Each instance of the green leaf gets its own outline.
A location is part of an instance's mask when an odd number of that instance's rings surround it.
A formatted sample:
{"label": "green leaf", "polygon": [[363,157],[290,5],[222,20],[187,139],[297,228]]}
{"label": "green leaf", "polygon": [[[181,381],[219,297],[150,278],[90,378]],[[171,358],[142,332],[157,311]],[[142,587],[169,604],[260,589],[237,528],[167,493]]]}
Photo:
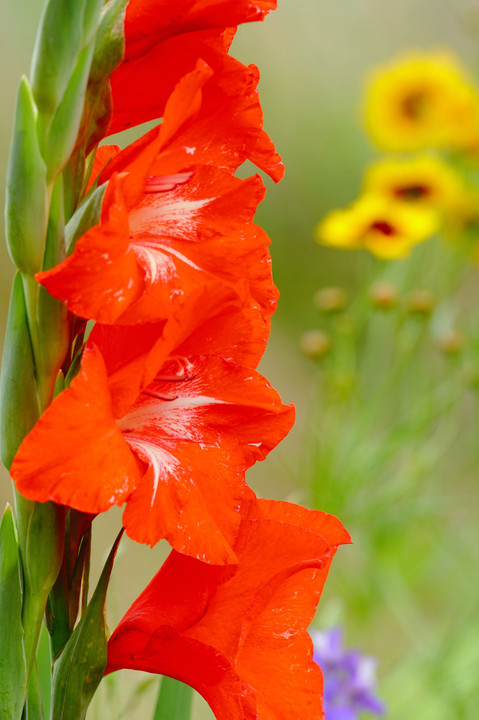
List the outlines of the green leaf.
{"label": "green leaf", "polygon": [[22,614],[24,630],[24,645],[27,664],[27,675],[32,671],[48,595],[56,580],[62,563],[64,547],[64,528],[65,508],[51,502],[37,503],[29,500],[16,491],[15,496],[15,503],[20,553],[22,563],[24,583],[23,609]]}
{"label": "green leaf", "polygon": [[15,720],[21,717],[27,685],[27,671],[23,643],[21,570],[15,526],[11,507],[7,505],[0,526],[0,717]]}
{"label": "green leaf", "polygon": [[[45,397],[41,397],[42,407],[46,407],[51,401],[55,391],[55,384],[69,347],[70,331],[68,311],[64,303],[50,295],[43,287],[38,286],[37,305],[36,315],[39,340],[38,347],[36,373],[40,396],[40,387],[45,393]],[[53,189],[43,268],[47,270],[55,266],[65,258],[65,233],[63,209],[63,187],[62,178],[59,178]]]}
{"label": "green leaf", "polygon": [[35,663],[28,686],[25,710],[25,720],[44,720],[44,716],[40,683],[37,664]]}
{"label": "green leaf", "polygon": [[60,104],[77,63],[79,54],[85,46],[90,43],[97,24],[100,11],[103,3],[101,0],[62,0],[49,0],[45,8],[36,40],[31,69],[32,83],[35,99],[40,112],[47,115],[52,115]]}
{"label": "green leaf", "polygon": [[89,89],[102,87],[123,58],[125,44],[124,35],[124,19],[128,0],[110,0],[105,6],[102,13],[96,36],[95,47],[91,68],[89,84]]}
{"label": "green leaf", "polygon": [[53,182],[65,166],[74,150],[78,138],[84,107],[88,80],[94,47],[93,41],[79,53],[74,69],[64,94],[56,110],[46,137],[44,151],[48,182]]}
{"label": "green leaf", "polygon": [[191,713],[193,694],[193,689],[189,686],[175,679],[166,676],[161,679],[161,683],[156,706],[152,720],[189,720]]}
{"label": "green leaf", "polygon": [[[47,606],[46,620],[51,639],[52,658],[56,659],[68,641],[73,631],[78,614],[82,593],[88,584],[84,575],[85,568],[89,568],[89,562],[91,543],[91,525],[92,516],[70,509],[67,516],[66,527],[65,546],[66,550],[61,570],[55,584],[52,589]],[[88,527],[81,523],[80,518],[85,522],[89,523]]]}
{"label": "green leaf", "polygon": [[107,186],[105,183],[89,194],[85,200],[79,207],[68,223],[65,229],[65,239],[68,255],[72,253],[79,238],[100,221],[101,211],[104,196]]}
{"label": "green leaf", "polygon": [[49,635],[46,625],[44,623],[41,629],[37,652],[37,663],[40,689],[43,703],[44,713],[48,717],[50,712],[51,692],[51,668],[52,662]]}
{"label": "green leaf", "polygon": [[82,136],[86,141],[87,152],[91,151],[105,135],[111,120],[112,108],[111,88],[108,81],[111,75],[123,58],[125,45],[124,32],[124,19],[126,10],[127,0],[110,0],[103,9],[96,37],[94,53],[89,78],[84,117],[82,121]]}
{"label": "green leaf", "polygon": [[92,598],[89,603],[82,618],[74,631],[54,667],[51,720],[84,720],[90,702],[103,676],[107,662],[107,633],[104,615],[104,609],[108,585],[116,552],[122,535],[123,530],[117,538],[110,553]]}
{"label": "green leaf", "polygon": [[100,13],[102,12],[105,4],[105,0],[83,0],[84,7],[83,26],[83,34],[85,43],[89,43],[93,38],[97,31]]}
{"label": "green leaf", "polygon": [[0,383],[0,403],[1,407],[0,422],[1,457],[5,466],[9,469],[21,442],[35,424],[40,414],[38,402],[32,349],[30,340],[22,278],[18,273],[14,281],[8,317]]}
{"label": "green leaf", "polygon": [[9,251],[13,261],[20,270],[31,275],[42,269],[48,214],[48,196],[46,178],[46,167],[39,148],[36,125],[37,119],[37,110],[27,78],[23,78],[19,87],[13,135],[8,167],[5,210],[6,238]]}
{"label": "green leaf", "polygon": [[64,548],[65,507],[52,502],[38,503],[29,500],[16,491],[15,498],[15,504],[20,551],[22,561],[25,584],[25,591],[29,591],[36,596],[47,596],[57,578],[62,563]]}

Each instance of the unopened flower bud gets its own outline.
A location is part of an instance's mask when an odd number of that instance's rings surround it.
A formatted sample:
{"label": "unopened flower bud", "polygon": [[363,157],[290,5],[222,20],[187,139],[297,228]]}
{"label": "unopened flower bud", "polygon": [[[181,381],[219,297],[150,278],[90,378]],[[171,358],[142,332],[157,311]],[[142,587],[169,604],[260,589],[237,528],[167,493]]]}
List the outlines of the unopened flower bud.
{"label": "unopened flower bud", "polygon": [[371,286],[369,293],[371,301],[375,308],[382,310],[388,310],[396,306],[398,298],[397,288],[393,284],[386,281],[378,281]]}
{"label": "unopened flower bud", "polygon": [[437,345],[444,354],[449,355],[455,355],[461,352],[465,344],[465,339],[462,333],[454,329],[449,329],[441,333],[441,334],[437,339]]}
{"label": "unopened flower bud", "polygon": [[327,354],[331,346],[331,339],[328,333],[321,330],[312,330],[305,333],[301,338],[300,345],[302,352],[307,356],[314,359],[322,357]]}
{"label": "unopened flower bud", "polygon": [[409,293],[406,299],[406,305],[407,309],[410,314],[427,315],[431,314],[436,304],[436,299],[432,293],[425,289],[416,289]]}
{"label": "unopened flower bud", "polygon": [[339,287],[327,287],[319,290],[314,296],[314,305],[321,311],[326,313],[342,311],[346,307],[348,300],[347,294],[343,288]]}

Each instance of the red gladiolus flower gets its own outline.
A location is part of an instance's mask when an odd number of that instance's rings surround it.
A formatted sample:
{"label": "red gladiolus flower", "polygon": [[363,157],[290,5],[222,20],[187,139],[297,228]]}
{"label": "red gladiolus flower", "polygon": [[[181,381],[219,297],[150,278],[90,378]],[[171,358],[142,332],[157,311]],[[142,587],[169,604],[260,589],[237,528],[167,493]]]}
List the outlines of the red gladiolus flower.
{"label": "red gladiolus flower", "polygon": [[[111,179],[104,199],[101,222],[80,238],[72,255],[57,267],[36,276],[53,296],[63,299],[75,315],[105,323],[133,324],[170,317],[176,305],[197,289],[219,279],[236,288],[244,296],[244,305],[255,305],[266,315],[273,313],[277,293],[272,283],[268,247],[270,241],[261,229],[251,224],[257,206],[264,194],[264,187],[258,176],[242,181],[231,174],[237,163],[237,156],[225,150],[223,141],[206,124],[190,128],[194,107],[201,103],[201,88],[210,76],[210,70],[203,64],[181,82],[169,101],[163,124],[115,157],[106,151],[105,157],[110,160],[99,181]],[[196,135],[196,143],[201,147],[199,165],[186,160],[190,131]]]}
{"label": "red gladiolus flower", "polygon": [[208,566],[173,551],[159,572],[128,611],[109,640],[107,672],[128,668],[164,674],[178,679],[192,686],[205,697],[219,720],[291,720],[318,720],[323,717],[321,706],[322,677],[319,668],[312,660],[312,643],[306,630],[312,619],[337,545],[351,541],[349,536],[335,517],[286,503],[249,498],[242,503],[242,520],[234,548],[238,561],[237,568]]}
{"label": "red gladiolus flower", "polygon": [[[165,537],[175,549],[213,563],[236,562],[231,548],[239,523],[239,505],[245,489],[244,471],[256,461],[263,459],[291,428],[294,408],[282,404],[278,395],[258,373],[216,356],[173,356],[158,362],[154,379],[145,386],[127,409],[112,396],[104,360],[96,345],[84,351],[81,370],[69,387],[55,399],[20,446],[10,471],[19,491],[28,498],[41,502],[50,500],[93,514],[107,510],[110,506],[128,504],[123,518],[127,533],[135,540],[153,545]],[[138,366],[133,362],[131,379],[124,366],[121,373],[123,389],[131,382],[136,386]]]}
{"label": "red gladiolus flower", "polygon": [[163,0],[129,0],[125,22],[125,58],[112,76],[113,102],[114,113],[110,132],[114,133],[136,124],[162,116],[166,101],[179,79],[191,71],[199,59],[203,59],[217,71],[226,67],[245,68],[227,54],[236,28],[239,23],[263,19],[267,13],[276,7],[276,2],[271,1],[229,0],[205,3],[201,0],[176,0],[173,8],[170,3]]}

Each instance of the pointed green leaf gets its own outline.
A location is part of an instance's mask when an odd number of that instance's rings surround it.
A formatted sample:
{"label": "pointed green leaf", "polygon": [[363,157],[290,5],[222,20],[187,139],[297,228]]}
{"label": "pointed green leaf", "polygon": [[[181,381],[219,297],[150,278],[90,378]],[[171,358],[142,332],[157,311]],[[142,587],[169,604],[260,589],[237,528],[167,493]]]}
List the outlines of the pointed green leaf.
{"label": "pointed green leaf", "polygon": [[82,122],[82,136],[86,142],[87,153],[91,151],[105,135],[111,120],[112,108],[111,88],[108,81],[115,68],[119,65],[123,57],[125,44],[124,33],[124,19],[126,10],[127,0],[110,0],[103,9],[96,37],[94,53],[90,72],[84,116]]}
{"label": "pointed green leaf", "polygon": [[60,103],[67,87],[81,51],[91,40],[95,31],[103,0],[65,0],[49,0],[45,8],[38,33],[32,61],[31,75],[35,99],[41,113],[52,115]]}
{"label": "pointed green leaf", "polygon": [[86,91],[94,47],[93,42],[79,53],[74,69],[64,94],[56,110],[47,134],[44,150],[44,156],[47,167],[47,178],[49,182],[53,182],[65,166],[74,150],[79,133],[85,101]]}
{"label": "pointed green leaf", "polygon": [[193,694],[193,689],[189,686],[175,679],[166,676],[161,679],[161,683],[155,710],[152,720],[189,720],[191,713]]}
{"label": "pointed green leaf", "polygon": [[1,456],[3,464],[9,468],[21,442],[35,424],[39,416],[39,410],[33,356],[28,328],[27,314],[21,276],[17,273],[12,290],[4,348],[0,384],[0,422]]}
{"label": "pointed green leaf", "polygon": [[36,655],[37,646],[48,596],[51,589],[56,580],[62,563],[64,543],[64,526],[65,508],[51,502],[34,503],[15,491],[15,503],[20,553],[22,563],[24,582],[23,610],[22,615],[24,630],[24,645],[27,664],[27,676],[31,672]]}
{"label": "pointed green leaf", "polygon": [[99,223],[104,195],[106,190],[107,184],[103,184],[91,193],[79,207],[68,223],[65,229],[65,240],[67,247],[67,254],[71,254],[75,248],[75,244],[79,238],[87,232],[90,228]]}
{"label": "pointed green leaf", "polygon": [[[58,373],[63,363],[69,347],[70,331],[68,313],[65,304],[48,293],[41,285],[38,290],[37,320],[38,332],[40,340],[38,351],[37,382],[41,373],[41,382],[38,387],[44,388],[46,396],[41,398],[43,408],[50,403],[54,394]],[[61,177],[53,189],[43,268],[47,270],[61,262],[65,257],[65,234],[63,208],[63,195]]]}
{"label": "pointed green leaf", "polygon": [[83,0],[84,4],[83,27],[83,35],[85,44],[89,43],[92,39],[94,34],[96,34],[98,27],[99,17],[105,4],[105,0]]}
{"label": "pointed green leaf", "polygon": [[[91,544],[91,528],[87,529],[82,538],[75,538],[75,529],[70,522],[71,517],[77,516],[77,511],[69,510],[66,526],[66,538],[65,542],[66,554],[57,580],[51,591],[47,607],[46,619],[50,635],[53,658],[57,658],[71,636],[77,617],[81,597],[85,566],[89,568],[89,560]],[[72,557],[71,549],[76,556]]]}
{"label": "pointed green leaf", "polygon": [[21,717],[27,685],[27,674],[23,643],[21,570],[18,550],[18,546],[11,507],[7,505],[0,526],[0,717],[15,720]]}
{"label": "pointed green leaf", "polygon": [[40,598],[44,596],[44,606],[46,603],[46,598],[57,578],[63,560],[65,514],[66,508],[52,502],[38,503],[29,500],[16,491],[15,498],[15,505],[20,551],[22,561],[25,584],[25,590]]}
{"label": "pointed green leaf", "polygon": [[128,0],[110,0],[105,6],[102,13],[96,36],[95,46],[90,75],[89,88],[101,88],[109,78],[113,71],[121,61],[123,57],[125,44],[124,35],[124,23],[126,8]]}
{"label": "pointed green leaf", "polygon": [[25,710],[25,720],[44,720],[44,716],[40,682],[37,664],[35,663],[28,686]]}
{"label": "pointed green leaf", "polygon": [[40,689],[44,710],[44,714],[48,717],[50,712],[51,690],[51,668],[52,662],[49,635],[46,625],[43,623],[40,635],[37,652],[37,663]]}
{"label": "pointed green leaf", "polygon": [[115,556],[122,534],[121,532],[114,544],[106,563],[92,598],[87,607],[83,616],[74,631],[54,667],[51,720],[84,720],[88,706],[103,676],[107,662],[107,642],[104,609],[108,585]]}
{"label": "pointed green leaf", "polygon": [[28,81],[23,77],[19,87],[14,128],[8,168],[5,211],[6,237],[8,248],[14,263],[21,271],[32,275],[42,269],[48,214],[48,197],[46,179],[46,167],[39,148],[36,126],[37,110]]}

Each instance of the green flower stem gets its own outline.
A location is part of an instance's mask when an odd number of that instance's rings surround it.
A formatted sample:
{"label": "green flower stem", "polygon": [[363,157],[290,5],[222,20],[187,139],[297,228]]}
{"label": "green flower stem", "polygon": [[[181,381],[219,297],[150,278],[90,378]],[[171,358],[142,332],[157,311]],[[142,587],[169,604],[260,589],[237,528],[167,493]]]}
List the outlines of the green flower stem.
{"label": "green flower stem", "polygon": [[26,704],[26,720],[44,720],[45,717],[43,708],[40,684],[37,665],[35,665],[33,669],[31,681],[28,688]]}
{"label": "green flower stem", "polygon": [[29,500],[14,489],[16,514],[20,551],[23,569],[24,586],[22,619],[24,630],[24,645],[27,668],[27,677],[29,677],[35,661],[37,646],[48,596],[57,578],[63,559],[65,516],[65,509],[52,503],[37,503]]}
{"label": "green flower stem", "polygon": [[48,378],[45,377],[41,367],[41,356],[42,352],[38,316],[38,307],[40,288],[34,277],[22,274],[22,279],[28,322],[28,327],[31,341],[34,364],[37,389],[40,411],[41,412],[48,406],[49,402]]}
{"label": "green flower stem", "polygon": [[[111,109],[107,80],[123,54],[123,17],[128,0],[47,0],[38,33],[32,64],[31,85],[25,77],[20,85],[8,175],[6,205],[6,237],[10,254],[19,271],[12,294],[0,387],[2,414],[0,421],[1,455],[8,469],[22,441],[53,399],[58,378],[69,348],[69,315],[63,303],[50,296],[35,280],[35,273],[52,268],[65,258],[65,224],[77,209],[83,191],[86,146],[95,144],[103,135]],[[40,632],[48,599],[62,566],[65,543],[65,509],[52,503],[34,503],[14,490],[18,546],[23,578],[23,599],[17,600],[17,611],[23,625],[27,683],[16,676],[14,668],[7,667],[8,680],[17,691],[19,713],[25,700],[24,720],[38,720],[43,717],[36,675],[32,677]],[[81,548],[81,559],[67,557],[72,567],[64,593],[57,593],[56,609],[67,618],[67,637],[72,628],[80,601],[85,606],[90,545],[88,536]],[[100,207],[102,194],[96,193],[93,205]],[[69,712],[77,713],[76,703],[72,702]],[[104,670],[95,666],[99,680]],[[85,593],[80,600],[80,587]],[[8,623],[7,615],[0,620]],[[78,670],[73,662],[72,672]]]}

